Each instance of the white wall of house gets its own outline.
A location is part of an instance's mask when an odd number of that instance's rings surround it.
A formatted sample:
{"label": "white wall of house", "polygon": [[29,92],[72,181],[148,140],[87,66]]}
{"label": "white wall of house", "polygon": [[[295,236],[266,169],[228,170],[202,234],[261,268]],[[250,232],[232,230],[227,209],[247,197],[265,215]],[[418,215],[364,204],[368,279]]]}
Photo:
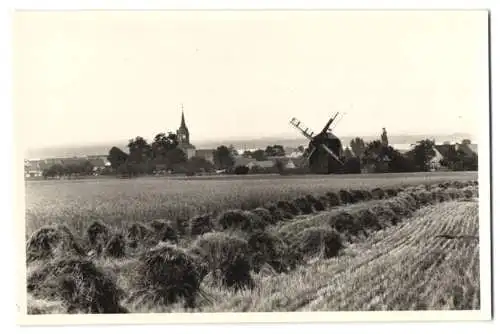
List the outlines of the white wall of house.
{"label": "white wall of house", "polygon": [[430,166],[431,170],[438,170],[442,168],[443,167],[440,162],[443,158],[443,157],[439,151],[435,148],[433,148],[435,155],[430,161]]}

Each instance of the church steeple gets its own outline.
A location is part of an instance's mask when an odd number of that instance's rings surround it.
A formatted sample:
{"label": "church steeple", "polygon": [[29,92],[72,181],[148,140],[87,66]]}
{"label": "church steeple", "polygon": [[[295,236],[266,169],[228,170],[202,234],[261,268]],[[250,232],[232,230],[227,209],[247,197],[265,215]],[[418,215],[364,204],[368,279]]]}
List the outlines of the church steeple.
{"label": "church steeple", "polygon": [[190,144],[189,137],[189,131],[186,125],[183,107],[183,105],[181,105],[181,112],[182,110],[181,117],[181,124],[177,132],[179,143],[184,144]]}
{"label": "church steeple", "polygon": [[187,128],[185,123],[184,112],[182,112],[181,121],[180,129],[181,128]]}

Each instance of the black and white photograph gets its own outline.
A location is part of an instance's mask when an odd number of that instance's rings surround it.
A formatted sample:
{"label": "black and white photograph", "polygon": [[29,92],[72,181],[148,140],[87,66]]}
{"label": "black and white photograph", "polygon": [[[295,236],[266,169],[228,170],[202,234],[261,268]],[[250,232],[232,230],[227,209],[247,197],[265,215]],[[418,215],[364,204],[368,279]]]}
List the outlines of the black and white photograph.
{"label": "black and white photograph", "polygon": [[371,320],[394,314],[399,319],[491,319],[490,217],[489,12],[483,10],[16,10],[12,18],[13,66],[13,103],[22,207],[17,224],[21,288],[18,312],[24,322],[48,323],[83,315],[95,315],[82,323],[105,322],[97,317],[112,316],[115,323],[181,315],[184,322],[223,322],[235,313],[248,321],[278,321],[278,314],[291,321],[317,316],[321,320]]}

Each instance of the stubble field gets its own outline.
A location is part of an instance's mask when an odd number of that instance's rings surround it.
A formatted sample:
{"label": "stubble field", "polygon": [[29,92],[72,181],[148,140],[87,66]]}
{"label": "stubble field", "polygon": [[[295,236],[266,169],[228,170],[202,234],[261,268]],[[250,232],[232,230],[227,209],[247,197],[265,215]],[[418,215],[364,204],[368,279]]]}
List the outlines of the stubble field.
{"label": "stubble field", "polygon": [[37,181],[26,184],[26,223],[29,313],[208,312],[374,310],[463,309],[478,309],[480,304],[477,181],[477,173],[430,173],[389,175],[182,179],[150,178],[130,180]]}

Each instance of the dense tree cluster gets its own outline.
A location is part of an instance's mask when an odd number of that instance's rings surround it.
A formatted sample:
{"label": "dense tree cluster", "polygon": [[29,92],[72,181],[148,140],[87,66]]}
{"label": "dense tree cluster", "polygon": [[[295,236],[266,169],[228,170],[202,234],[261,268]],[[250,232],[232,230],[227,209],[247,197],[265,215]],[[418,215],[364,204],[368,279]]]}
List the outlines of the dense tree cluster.
{"label": "dense tree cluster", "polygon": [[90,161],[86,160],[81,160],[83,161],[66,164],[55,164],[43,170],[42,174],[44,178],[65,177],[72,177],[77,176],[92,175],[94,167]]}

